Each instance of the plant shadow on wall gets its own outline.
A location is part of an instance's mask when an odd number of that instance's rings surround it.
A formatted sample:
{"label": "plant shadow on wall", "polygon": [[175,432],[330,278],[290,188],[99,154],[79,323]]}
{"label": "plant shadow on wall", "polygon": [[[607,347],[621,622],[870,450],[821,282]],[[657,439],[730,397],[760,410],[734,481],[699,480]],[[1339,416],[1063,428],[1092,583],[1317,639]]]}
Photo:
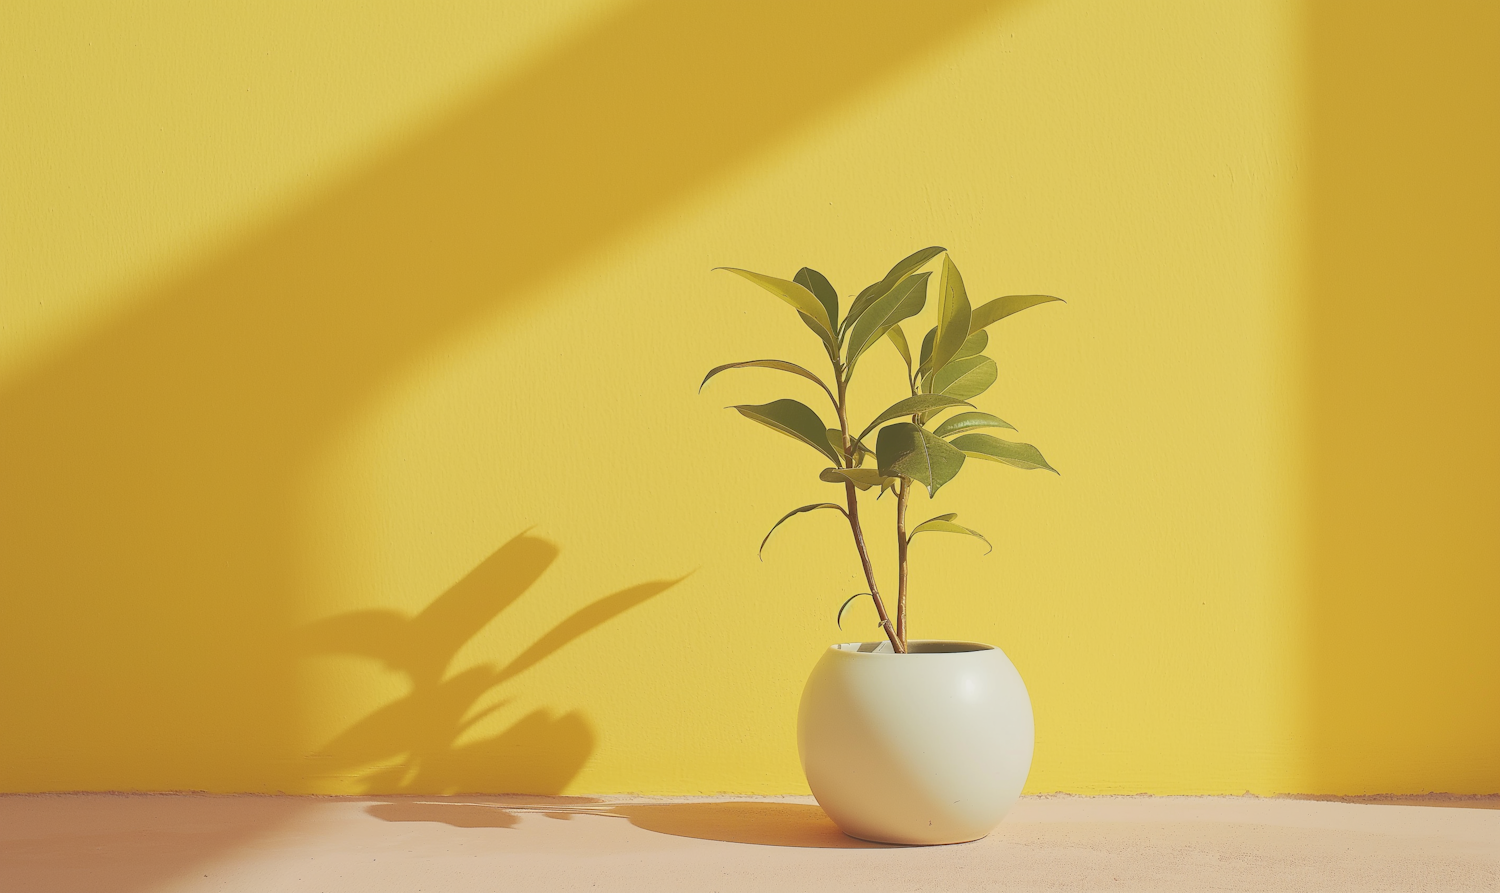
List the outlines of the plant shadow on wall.
{"label": "plant shadow on wall", "polygon": [[600,598],[567,617],[501,667],[486,662],[453,672],[460,651],[537,581],[559,554],[555,545],[524,533],[515,537],[415,616],[388,610],[353,611],[317,621],[304,629],[305,648],[309,653],[354,655],[373,659],[406,676],[409,693],[353,724],[321,749],[316,757],[330,772],[353,774],[363,791],[445,793],[492,791],[556,794],[575,777],[594,748],[594,732],[577,711],[553,719],[546,710],[536,709],[499,734],[477,738],[473,731],[507,705],[502,686],[586,633],[676,585],[682,579],[647,582]]}
{"label": "plant shadow on wall", "polygon": [[423,133],[213,258],[114,304],[129,309],[0,385],[0,674],[0,724],[28,732],[0,737],[0,787],[10,790],[142,789],[305,792],[308,767],[299,748],[297,605],[314,597],[298,568],[306,566],[305,501],[328,451],[416,363],[468,325],[507,321],[547,281],[969,28],[1001,4],[985,0],[933,4],[917,17],[856,2],[719,4],[656,0],[618,8],[569,35]]}

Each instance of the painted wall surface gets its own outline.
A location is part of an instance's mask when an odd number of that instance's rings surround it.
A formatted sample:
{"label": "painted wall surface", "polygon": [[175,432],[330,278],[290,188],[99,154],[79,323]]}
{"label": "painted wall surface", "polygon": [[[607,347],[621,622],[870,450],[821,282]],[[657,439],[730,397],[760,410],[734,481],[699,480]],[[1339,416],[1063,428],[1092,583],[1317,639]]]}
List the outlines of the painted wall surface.
{"label": "painted wall surface", "polygon": [[[997,547],[935,536],[915,547],[913,635],[988,640],[1004,647],[1029,683],[1038,725],[1030,791],[1336,793],[1500,791],[1500,351],[1499,15],[1492,4],[1133,3],[957,0],[928,6],[603,0],[454,3],[5,4],[0,24],[0,790],[801,792],[794,710],[804,676],[830,642],[877,635],[863,606],[834,627],[837,605],[863,587],[848,535],[830,514],[791,521],[756,561],[759,537],[787,509],[831,495],[815,454],[721,407],[815,393],[793,379],[751,371],[696,387],[714,364],[771,355],[817,365],[817,345],[788,309],[714,265],[786,275],[811,264],[849,296],[916,247],[947,245],[976,299],[1037,290],[1066,297],[995,327],[1001,383],[977,401],[1040,446],[1062,475],[973,467],[917,514],[957,511]],[[870,417],[901,391],[895,351],[879,347],[855,383],[856,412]],[[878,567],[891,578],[890,500],[875,504]]]}

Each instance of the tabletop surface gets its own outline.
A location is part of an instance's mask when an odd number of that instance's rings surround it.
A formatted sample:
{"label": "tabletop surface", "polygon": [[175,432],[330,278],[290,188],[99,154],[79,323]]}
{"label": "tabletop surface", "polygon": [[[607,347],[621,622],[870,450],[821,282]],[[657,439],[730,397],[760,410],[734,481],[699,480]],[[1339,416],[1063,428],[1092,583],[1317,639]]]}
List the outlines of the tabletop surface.
{"label": "tabletop surface", "polygon": [[810,798],[609,798],[502,796],[331,798],[144,794],[0,795],[0,889],[17,893],[189,891],[380,891],[685,890],[698,891],[975,890],[1500,891],[1500,798],[1399,798],[1386,803],[1249,797],[1025,797],[990,837],[970,844],[920,848],[880,847],[843,836]]}

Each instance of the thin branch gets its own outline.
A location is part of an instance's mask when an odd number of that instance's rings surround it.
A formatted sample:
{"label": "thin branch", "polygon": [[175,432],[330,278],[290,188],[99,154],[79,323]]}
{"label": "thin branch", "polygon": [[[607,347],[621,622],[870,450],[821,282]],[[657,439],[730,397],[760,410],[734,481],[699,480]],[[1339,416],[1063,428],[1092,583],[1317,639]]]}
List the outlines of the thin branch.
{"label": "thin branch", "polygon": [[[872,563],[869,556],[858,512],[857,489],[853,483],[846,481],[847,514],[856,547],[867,582],[872,600],[884,630],[896,653],[905,653],[905,647],[890,619],[880,594]],[[846,460],[852,463],[854,454],[847,417],[847,383],[842,366],[836,363],[835,370],[839,397],[837,406]]]}
{"label": "thin branch", "polygon": [[905,518],[909,495],[910,479],[901,475],[897,493],[896,530],[898,542],[898,567],[897,635],[901,642],[901,651],[905,653],[908,640],[907,630],[908,555],[909,541],[905,529]]}

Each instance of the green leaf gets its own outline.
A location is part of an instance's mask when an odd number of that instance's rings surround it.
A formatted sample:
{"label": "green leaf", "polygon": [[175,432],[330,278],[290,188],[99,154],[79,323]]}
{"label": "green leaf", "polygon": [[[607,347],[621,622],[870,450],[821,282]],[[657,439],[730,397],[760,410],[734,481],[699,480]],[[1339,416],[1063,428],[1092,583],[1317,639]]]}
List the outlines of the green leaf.
{"label": "green leaf", "polygon": [[[838,294],[827,278],[817,271],[804,266],[796,274],[793,281],[809,290],[825,308],[830,322],[834,323],[839,319],[838,306]],[[804,320],[813,331],[821,337],[824,333],[816,320]]]}
{"label": "green leaf", "polygon": [[737,268],[721,267],[717,268],[735,273],[758,285],[781,298],[816,323],[815,330],[825,341],[836,344],[837,340],[833,334],[833,324],[823,303],[807,288],[801,284]]}
{"label": "green leaf", "polygon": [[912,358],[908,344],[901,326],[898,324],[892,326],[887,335],[905,362],[909,373],[912,367]]}
{"label": "green leaf", "polygon": [[993,385],[998,376],[998,370],[993,360],[983,355],[953,361],[933,374],[930,385],[932,393],[943,394],[963,400],[967,400],[979,395]]}
{"label": "green leaf", "polygon": [[859,468],[826,468],[819,474],[820,480],[831,483],[853,483],[858,489],[864,490],[877,486],[885,489],[897,483],[895,478],[883,475],[875,469]]}
{"label": "green leaf", "polygon": [[844,458],[842,435],[842,430],[833,428],[826,428],[826,437],[829,444],[840,457]]}
{"label": "green leaf", "polygon": [[724,364],[709,371],[700,385],[700,392],[709,380],[723,371],[739,368],[765,368],[789,372],[805,378],[819,385],[837,406],[837,401],[830,389],[818,376],[801,366],[790,362],[772,359],[762,359]]}
{"label": "green leaf", "polygon": [[784,399],[761,405],[737,405],[731,407],[746,417],[803,442],[817,450],[835,463],[839,463],[839,456],[828,443],[826,433],[827,427],[815,411],[796,400]]}
{"label": "green leaf", "polygon": [[[965,340],[953,360],[963,359],[980,354],[987,347],[989,339],[987,332],[980,331],[969,335]],[[926,379],[931,379],[931,355],[937,331],[935,327],[928,331],[922,346],[921,359],[916,371]]]}
{"label": "green leaf", "polygon": [[894,282],[906,277],[946,249],[940,246],[930,246],[912,253],[895,264],[888,272],[884,280]]}
{"label": "green leaf", "polygon": [[920,532],[943,532],[968,535],[979,539],[987,545],[987,553],[993,550],[992,544],[981,534],[974,530],[955,523],[956,512],[937,516],[922,523],[913,528],[907,538],[908,544]]}
{"label": "green leaf", "polygon": [[879,472],[884,475],[909,477],[923,483],[931,497],[946,483],[956,476],[964,463],[964,453],[925,430],[909,422],[903,422],[886,426],[880,430],[877,440],[876,453]]}
{"label": "green leaf", "polygon": [[941,370],[958,354],[969,334],[971,309],[961,275],[949,256],[943,257],[938,290],[938,324],[933,348],[928,369]]}
{"label": "green leaf", "polygon": [[934,246],[913,253],[894,265],[883,279],[866,287],[857,295],[838,331],[842,337],[874,302],[885,295],[897,284],[945,249]]}
{"label": "green leaf", "polygon": [[1038,449],[1029,444],[1005,441],[987,434],[977,433],[969,433],[955,438],[951,441],[952,445],[968,456],[993,461],[1028,470],[1043,469],[1059,473],[1048,464]]}
{"label": "green leaf", "polygon": [[929,369],[931,362],[931,358],[937,332],[937,328],[934,327],[928,330],[924,337],[920,352],[918,372],[925,374]]}
{"label": "green leaf", "polygon": [[980,428],[1004,428],[1015,430],[1014,426],[995,416],[987,413],[974,411],[959,413],[942,422],[933,432],[936,436],[944,438],[967,431]]}
{"label": "green leaf", "polygon": [[841,630],[841,619],[843,614],[847,608],[853,601],[861,596],[870,596],[871,594],[867,592],[862,592],[856,594],[845,601],[841,606],[837,615],[836,620],[837,625]]}
{"label": "green leaf", "polygon": [[[842,429],[828,428],[827,435],[829,443],[840,456],[844,456],[843,437]],[[851,437],[855,451],[855,466],[861,465],[865,454],[874,455],[859,437]]]}
{"label": "green leaf", "polygon": [[967,402],[944,395],[934,394],[922,394],[905,398],[890,406],[872,421],[859,435],[861,439],[882,423],[898,417],[915,415],[920,413],[931,412],[954,406],[969,405]]}
{"label": "green leaf", "polygon": [[988,345],[989,337],[986,331],[979,331],[971,334],[966,338],[960,349],[953,359],[960,359],[981,354]]}
{"label": "green leaf", "polygon": [[969,328],[970,333],[977,332],[1006,317],[1031,307],[1050,302],[1061,302],[1062,299],[1046,295],[1009,295],[989,301],[972,312]]}
{"label": "green leaf", "polygon": [[888,332],[891,327],[921,311],[926,302],[926,286],[930,273],[923,272],[904,279],[871,306],[849,330],[846,348],[846,368],[852,370],[859,357],[871,346]]}
{"label": "green leaf", "polygon": [[847,517],[847,512],[842,506],[832,503],[818,503],[816,504],[804,505],[789,512],[775,523],[763,539],[758,550],[758,556],[763,561],[763,549],[774,531],[783,523],[796,515],[820,509],[831,509],[839,511]]}
{"label": "green leaf", "polygon": [[828,442],[835,452],[842,457],[844,456],[843,439],[843,435],[841,429],[829,428],[825,429]]}

